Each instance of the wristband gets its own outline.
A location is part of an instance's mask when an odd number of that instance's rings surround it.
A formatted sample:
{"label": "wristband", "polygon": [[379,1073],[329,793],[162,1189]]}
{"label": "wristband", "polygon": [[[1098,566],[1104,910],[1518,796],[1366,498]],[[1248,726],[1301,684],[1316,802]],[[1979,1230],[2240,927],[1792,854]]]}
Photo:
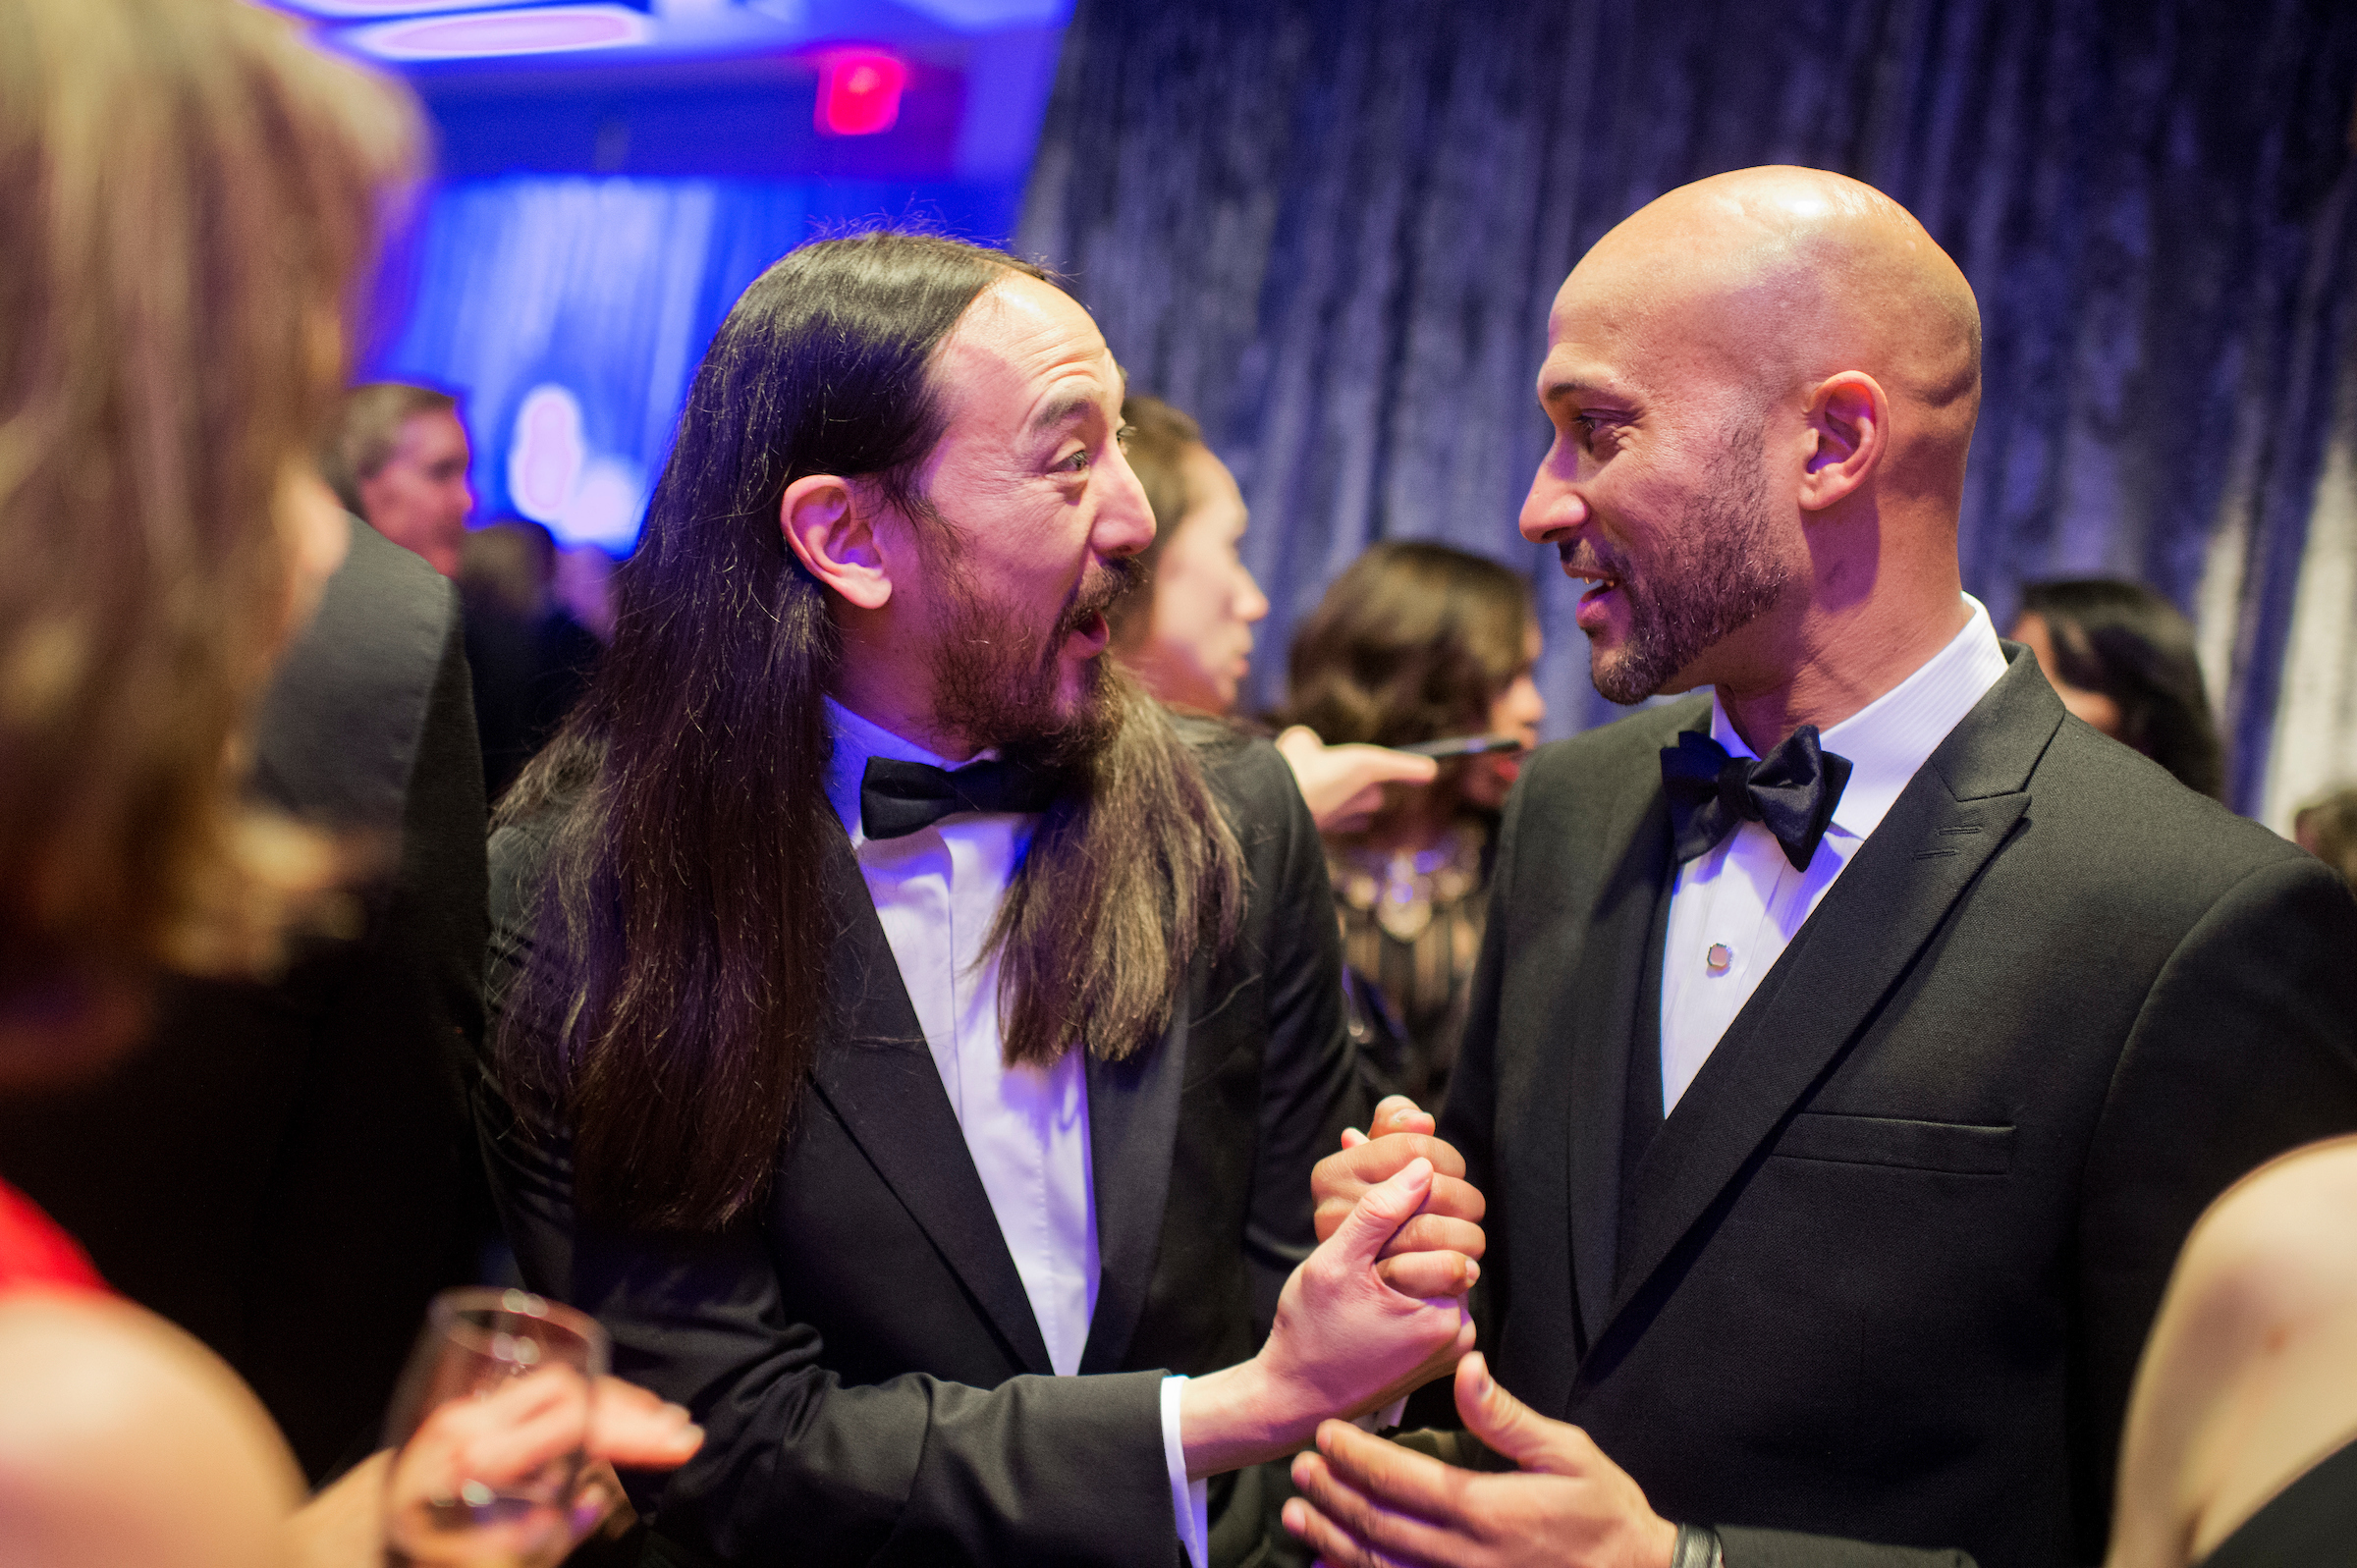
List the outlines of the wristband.
{"label": "wristband", "polygon": [[1678,1526],[1672,1561],[1672,1568],[1724,1568],[1721,1541],[1716,1532],[1708,1527],[1682,1522]]}

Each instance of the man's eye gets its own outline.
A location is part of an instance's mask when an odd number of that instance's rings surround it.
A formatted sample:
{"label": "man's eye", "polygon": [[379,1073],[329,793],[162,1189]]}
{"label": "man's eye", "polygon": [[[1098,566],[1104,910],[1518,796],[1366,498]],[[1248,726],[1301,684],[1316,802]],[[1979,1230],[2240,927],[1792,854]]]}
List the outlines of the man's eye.
{"label": "man's eye", "polygon": [[1136,432],[1134,427],[1124,425],[1116,432],[1116,442],[1125,454]]}
{"label": "man's eye", "polygon": [[1067,471],[1081,471],[1090,466],[1089,455],[1084,448],[1066,457],[1058,466]]}
{"label": "man's eye", "polygon": [[1567,428],[1572,437],[1582,449],[1592,452],[1602,449],[1609,450],[1617,445],[1618,436],[1617,427],[1606,417],[1583,413],[1573,416],[1567,423]]}

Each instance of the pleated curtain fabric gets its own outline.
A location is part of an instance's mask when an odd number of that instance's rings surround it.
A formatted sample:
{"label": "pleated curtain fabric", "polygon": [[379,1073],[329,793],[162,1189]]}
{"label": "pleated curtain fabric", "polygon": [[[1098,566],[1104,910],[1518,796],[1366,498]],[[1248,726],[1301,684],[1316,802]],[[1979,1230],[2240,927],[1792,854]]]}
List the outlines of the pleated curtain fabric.
{"label": "pleated curtain fabric", "polygon": [[[1069,273],[1136,385],[1194,412],[1240,479],[1255,521],[1244,549],[1274,602],[1251,696],[1277,698],[1288,629],[1347,561],[1378,537],[1438,538],[1513,562],[1535,573],[1550,645],[1540,676],[1560,734],[1616,715],[1590,688],[1568,582],[1514,531],[1519,504],[1549,437],[1532,393],[1549,301],[1575,258],[1613,224],[1663,190],[1717,171],[1776,161],[1836,169],[1872,183],[1913,209],[1972,279],[1985,320],[1985,397],[1961,521],[1965,582],[2006,626],[2024,580],[2095,572],[2145,579],[2195,616],[2227,733],[2234,804],[2261,807],[2310,530],[2349,351],[2357,214],[2349,136],[2357,80],[2357,8],[2334,0],[2264,0],[2228,7],[2178,0],[1558,0],[1520,5],[1435,0],[1077,0],[1018,232],[1018,246]],[[2351,725],[2341,698],[2307,702],[2300,724]],[[2307,752],[2357,761],[2357,744],[2313,735]]]}

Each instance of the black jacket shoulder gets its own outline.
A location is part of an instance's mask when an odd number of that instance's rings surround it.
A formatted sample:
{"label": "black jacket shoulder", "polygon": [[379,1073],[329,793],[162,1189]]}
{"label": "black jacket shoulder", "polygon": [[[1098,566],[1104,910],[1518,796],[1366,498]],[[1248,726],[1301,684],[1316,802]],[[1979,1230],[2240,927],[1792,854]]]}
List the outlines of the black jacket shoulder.
{"label": "black jacket shoulder", "polygon": [[1524,758],[1508,817],[1542,800],[1575,805],[1619,796],[1632,789],[1649,790],[1660,784],[1658,752],[1673,743],[1678,733],[1708,720],[1710,698],[1699,694],[1639,711],[1615,722],[1535,748]]}
{"label": "black jacket shoulder", "polygon": [[1249,849],[1255,838],[1305,824],[1315,834],[1290,768],[1270,740],[1229,721],[1190,715],[1173,715],[1173,725],[1180,739],[1194,752],[1228,820]]}

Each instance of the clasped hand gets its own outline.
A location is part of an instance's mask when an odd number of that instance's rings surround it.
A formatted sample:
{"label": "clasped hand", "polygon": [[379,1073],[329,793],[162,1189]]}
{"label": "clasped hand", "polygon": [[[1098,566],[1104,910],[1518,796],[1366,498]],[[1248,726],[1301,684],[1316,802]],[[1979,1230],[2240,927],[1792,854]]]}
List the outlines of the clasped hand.
{"label": "clasped hand", "polygon": [[[1319,1246],[1286,1282],[1269,1339],[1252,1360],[1189,1381],[1181,1392],[1181,1433],[1189,1475],[1202,1478],[1306,1448],[1321,1419],[1374,1411],[1450,1371],[1473,1343],[1473,1328],[1461,1299],[1478,1277],[1479,1224],[1454,1220],[1466,1207],[1461,1159],[1435,1139],[1416,1140],[1429,1154],[1387,1136],[1377,1141],[1400,1157],[1376,1180],[1348,1176],[1358,1165],[1337,1166],[1352,1190],[1329,1207],[1329,1184],[1320,1184]],[[1439,1215],[1455,1227],[1438,1232],[1423,1222]],[[1352,1149],[1369,1141],[1352,1133]]]}
{"label": "clasped hand", "polygon": [[[1519,1468],[1512,1473],[1475,1473],[1367,1434],[1343,1421],[1325,1421],[1316,1433],[1317,1450],[1294,1460],[1293,1479],[1303,1495],[1286,1503],[1283,1522],[1332,1568],[1669,1568],[1677,1528],[1652,1511],[1640,1487],[1578,1428],[1532,1412],[1491,1379],[1483,1356],[1468,1352],[1455,1361],[1455,1402],[1467,1432]],[[1480,1257],[1485,1204],[1454,1148],[1433,1136],[1433,1119],[1397,1096],[1379,1106],[1369,1138],[1345,1133],[1343,1150],[1320,1162],[1313,1177],[1319,1237],[1338,1235],[1367,1197],[1403,1169],[1428,1161],[1436,1170],[1427,1200],[1387,1243],[1379,1269],[1401,1290],[1428,1283],[1453,1267],[1452,1259]]]}

